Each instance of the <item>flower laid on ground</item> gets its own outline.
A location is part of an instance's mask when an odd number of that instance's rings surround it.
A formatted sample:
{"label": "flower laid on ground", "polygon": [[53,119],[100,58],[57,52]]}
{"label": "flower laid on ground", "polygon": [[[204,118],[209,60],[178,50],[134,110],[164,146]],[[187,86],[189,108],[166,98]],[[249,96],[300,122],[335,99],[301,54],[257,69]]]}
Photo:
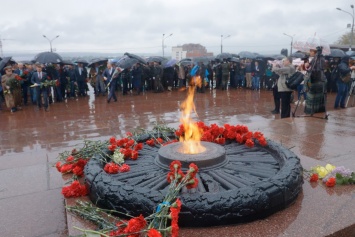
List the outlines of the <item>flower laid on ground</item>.
{"label": "flower laid on ground", "polygon": [[[195,164],[191,163],[188,170],[185,174],[181,171],[182,166],[180,161],[173,161],[170,166],[170,170],[168,177],[170,184],[166,195],[153,214],[149,216],[145,217],[141,215],[137,217],[127,216],[127,220],[124,220],[111,214],[117,214],[124,215],[126,214],[111,210],[106,210],[96,207],[89,203],[78,201],[76,206],[67,206],[67,210],[83,218],[92,222],[97,225],[98,230],[87,230],[76,228],[84,232],[85,236],[106,236],[120,236],[141,237],[145,236],[150,237],[164,237],[168,236],[177,237],[179,232],[179,227],[178,223],[179,219],[179,214],[181,210],[182,204],[178,197],[182,188],[194,188],[198,185],[198,181],[196,178],[196,173],[198,172],[198,168]],[[78,182],[76,182],[65,190],[68,193],[75,193],[72,195],[78,195],[79,193],[84,191]]]}
{"label": "flower laid on ground", "polygon": [[[202,122],[197,122],[197,124],[200,129],[202,133],[201,141],[213,142],[221,145],[225,144],[226,140],[234,140],[240,144],[244,144],[250,148],[254,147],[256,141],[262,146],[266,146],[267,142],[262,133],[258,131],[254,132],[250,131],[247,126],[243,125],[238,125],[234,126],[229,124],[226,124],[222,127],[212,123],[209,127]],[[183,125],[180,125],[178,130],[174,133],[179,137],[183,136],[185,132]]]}
{"label": "flower laid on ground", "polygon": [[326,166],[322,166],[318,165],[319,166],[312,167],[310,171],[305,170],[305,174],[309,174],[309,181],[312,182],[318,182],[318,180],[320,180],[328,187],[333,187],[337,184],[340,185],[351,184],[355,184],[355,173],[352,171],[348,169],[343,166],[335,167],[334,165],[328,164]]}

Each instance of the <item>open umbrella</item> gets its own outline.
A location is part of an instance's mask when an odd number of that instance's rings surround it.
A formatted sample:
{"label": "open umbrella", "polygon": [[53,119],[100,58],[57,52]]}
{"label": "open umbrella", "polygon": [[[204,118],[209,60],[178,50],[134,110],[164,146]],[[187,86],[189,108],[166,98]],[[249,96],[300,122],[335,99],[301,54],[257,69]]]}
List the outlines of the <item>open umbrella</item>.
{"label": "open umbrella", "polygon": [[59,54],[52,52],[43,52],[38,54],[34,57],[33,61],[44,64],[53,63],[60,63],[64,60],[62,58]]}
{"label": "open umbrella", "polygon": [[165,60],[166,60],[166,58],[159,56],[151,56],[145,61],[150,62],[161,62]]}
{"label": "open umbrella", "polygon": [[177,60],[175,59],[171,59],[167,61],[163,66],[164,68],[173,67],[177,62]]}
{"label": "open umbrella", "polygon": [[72,61],[68,60],[64,60],[59,64],[64,65],[75,65]]}
{"label": "open umbrella", "polygon": [[232,62],[240,63],[240,59],[236,57],[232,57],[230,60]]}
{"label": "open umbrella", "polygon": [[90,61],[88,65],[88,67],[90,67],[97,63],[99,65],[103,65],[107,63],[108,59],[106,58],[97,58],[90,60]]}
{"label": "open umbrella", "polygon": [[79,59],[74,62],[76,63],[80,63],[84,65],[86,67],[89,63],[87,60],[83,59]]}
{"label": "open umbrella", "polygon": [[294,48],[303,52],[307,52],[312,49],[315,50],[319,47],[323,48],[322,49],[322,54],[326,55],[330,54],[330,47],[328,43],[324,40],[315,35],[312,37],[305,37],[295,41],[293,44],[293,48]]}
{"label": "open umbrella", "polygon": [[10,62],[12,57],[4,57],[0,62],[0,71],[3,70],[3,69],[6,65],[9,61]]}
{"label": "open umbrella", "polygon": [[228,59],[233,57],[232,54],[228,53],[220,53],[222,54],[218,54],[216,57],[216,59],[223,60],[224,59]]}
{"label": "open umbrella", "polygon": [[351,56],[349,57],[355,56],[355,51],[350,51],[350,50],[344,53],[349,56]]}
{"label": "open umbrella", "polygon": [[135,64],[139,62],[137,59],[128,57],[129,56],[125,56],[123,57],[116,62],[116,64],[117,66],[122,68],[125,69],[129,69]]}
{"label": "open umbrella", "polygon": [[138,60],[140,63],[145,64],[147,63],[147,61],[141,57],[137,55],[128,53],[127,52],[123,55],[129,56],[127,57],[132,58]]}
{"label": "open umbrella", "polygon": [[290,56],[294,58],[305,58],[306,56],[306,54],[299,51],[292,53]]}
{"label": "open umbrella", "polygon": [[345,56],[346,56],[346,54],[343,50],[337,49],[331,49],[330,52],[331,53],[327,56],[332,57],[334,58],[335,57],[341,58]]}
{"label": "open umbrella", "polygon": [[200,56],[202,57],[197,57],[193,58],[193,62],[196,64],[200,62],[201,62],[206,65],[212,60],[208,57]]}
{"label": "open umbrella", "polygon": [[195,63],[192,61],[184,60],[186,61],[180,61],[179,64],[183,66],[193,65]]}
{"label": "open umbrella", "polygon": [[255,59],[256,57],[257,56],[253,53],[248,51],[243,51],[239,53],[239,57],[242,58]]}

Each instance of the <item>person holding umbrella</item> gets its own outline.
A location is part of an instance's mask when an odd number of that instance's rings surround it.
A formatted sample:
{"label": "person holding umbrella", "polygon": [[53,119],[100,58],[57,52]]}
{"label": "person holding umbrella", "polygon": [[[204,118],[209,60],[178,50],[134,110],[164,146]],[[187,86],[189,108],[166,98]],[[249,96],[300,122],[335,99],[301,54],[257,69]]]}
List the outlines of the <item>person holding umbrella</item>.
{"label": "person holding umbrella", "polygon": [[107,62],[107,67],[104,71],[103,73],[103,77],[107,86],[109,92],[107,102],[109,104],[112,97],[116,103],[117,102],[117,98],[115,94],[115,90],[117,81],[118,73],[115,74],[115,78],[114,75],[115,70],[113,67],[111,61]]}

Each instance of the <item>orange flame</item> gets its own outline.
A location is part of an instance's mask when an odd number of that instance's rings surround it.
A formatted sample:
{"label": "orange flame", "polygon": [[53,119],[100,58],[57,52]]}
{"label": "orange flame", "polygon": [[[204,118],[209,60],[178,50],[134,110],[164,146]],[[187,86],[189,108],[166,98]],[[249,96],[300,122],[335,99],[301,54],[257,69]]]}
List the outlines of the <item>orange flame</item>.
{"label": "orange flame", "polygon": [[196,113],[194,101],[194,94],[196,86],[201,86],[202,81],[200,76],[192,77],[188,91],[188,95],[185,101],[181,104],[182,114],[180,121],[184,127],[184,132],[185,130],[184,136],[180,136],[180,142],[182,142],[182,148],[180,152],[187,154],[195,154],[200,153],[206,150],[206,148],[202,146],[200,142],[202,134],[198,126],[194,122],[191,117],[192,109]]}

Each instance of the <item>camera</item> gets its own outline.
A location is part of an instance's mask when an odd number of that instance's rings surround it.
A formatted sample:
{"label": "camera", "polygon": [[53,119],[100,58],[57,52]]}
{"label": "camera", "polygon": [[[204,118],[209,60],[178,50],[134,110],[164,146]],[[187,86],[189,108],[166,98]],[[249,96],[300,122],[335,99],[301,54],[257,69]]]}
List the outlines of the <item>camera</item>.
{"label": "camera", "polygon": [[317,55],[321,55],[322,53],[323,47],[321,46],[317,46],[316,49],[317,51]]}

